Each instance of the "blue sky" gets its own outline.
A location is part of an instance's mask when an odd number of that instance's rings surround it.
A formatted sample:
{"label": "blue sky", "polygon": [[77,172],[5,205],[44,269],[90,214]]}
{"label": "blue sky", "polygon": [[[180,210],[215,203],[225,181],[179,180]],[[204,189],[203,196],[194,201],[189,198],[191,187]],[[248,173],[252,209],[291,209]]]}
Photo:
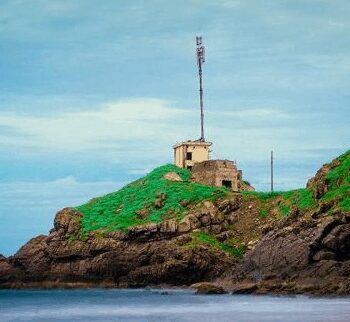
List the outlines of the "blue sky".
{"label": "blue sky", "polygon": [[214,143],[212,157],[235,159],[246,177],[258,190],[269,190],[269,153],[273,148],[276,159],[276,189],[282,190],[302,187],[320,166],[349,148],[350,134],[349,124],[350,114],[350,2],[345,0],[233,1],[179,0],[175,1],[101,0],[1,0],[0,6],[0,253],[7,255],[14,253],[20,245],[37,234],[46,234],[51,227],[55,212],[62,207],[78,205],[95,196],[112,191],[162,164],[172,162],[172,145],[181,140],[199,138],[198,83],[195,56],[195,35],[202,35],[206,46],[207,60],[204,66],[205,110],[206,138]]}

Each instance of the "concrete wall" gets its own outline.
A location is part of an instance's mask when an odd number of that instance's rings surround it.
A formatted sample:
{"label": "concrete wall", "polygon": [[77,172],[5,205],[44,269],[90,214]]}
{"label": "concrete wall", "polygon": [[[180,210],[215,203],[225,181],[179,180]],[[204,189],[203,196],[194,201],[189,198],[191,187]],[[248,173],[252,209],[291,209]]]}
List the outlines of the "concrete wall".
{"label": "concrete wall", "polygon": [[195,164],[192,169],[192,177],[193,181],[198,182],[204,184],[216,186],[220,187],[223,186],[223,181],[231,182],[231,189],[234,191],[240,191],[242,184],[242,173],[237,168],[233,161],[225,160],[210,160]]}
{"label": "concrete wall", "polygon": [[[211,144],[210,142],[190,141],[186,141],[188,142],[183,142],[178,144],[174,146],[174,159],[175,165],[182,168],[186,168],[191,167],[196,163],[205,161],[209,160],[209,148]],[[188,160],[186,157],[188,152],[192,152],[192,160]]]}

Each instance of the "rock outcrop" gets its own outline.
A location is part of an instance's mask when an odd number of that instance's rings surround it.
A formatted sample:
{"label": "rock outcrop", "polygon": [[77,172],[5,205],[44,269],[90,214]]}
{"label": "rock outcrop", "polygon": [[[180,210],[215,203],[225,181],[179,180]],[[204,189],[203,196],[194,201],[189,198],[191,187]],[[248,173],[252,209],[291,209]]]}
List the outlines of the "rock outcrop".
{"label": "rock outcrop", "polygon": [[[165,218],[159,222],[151,222],[121,230],[108,231],[98,230],[85,232],[82,226],[83,213],[73,208],[64,208],[56,214],[53,227],[48,236],[41,235],[32,239],[13,256],[6,258],[0,255],[0,287],[80,287],[85,286],[130,287],[165,284],[172,285],[189,285],[200,282],[207,282],[195,285],[199,293],[221,293],[228,290],[238,294],[261,293],[295,293],[350,294],[350,213],[347,209],[349,200],[349,168],[335,159],[331,164],[324,165],[308,183],[304,195],[304,203],[300,202],[302,195],[298,191],[288,197],[281,195],[268,195],[231,193],[224,198],[211,198],[197,203],[183,198],[178,204],[186,210],[181,218]],[[160,192],[152,202],[154,209],[162,209],[170,196]],[[330,179],[329,172],[342,165],[341,179]],[[147,218],[151,211],[151,207],[136,211],[138,218]],[[172,173],[168,180],[179,180]],[[312,200],[307,199],[309,193]]]}
{"label": "rock outcrop", "polygon": [[[19,250],[14,256],[8,259],[0,257],[0,282],[3,287],[60,286],[66,286],[76,283],[80,286],[85,284],[94,286],[103,285],[117,287],[127,287],[144,286],[155,284],[187,285],[202,280],[210,280],[220,275],[236,261],[228,255],[204,245],[194,248],[184,246],[191,238],[187,233],[194,227],[207,227],[211,229],[213,223],[219,222],[214,213],[209,213],[215,208],[212,204],[210,210],[204,207],[199,214],[186,216],[179,224],[173,220],[168,220],[160,223],[131,228],[128,232],[122,232],[110,233],[105,236],[91,235],[84,239],[72,239],[71,236],[77,236],[80,232],[79,219],[81,215],[73,209],[66,208],[57,213],[54,223],[54,228],[47,237],[42,235],[32,239]],[[196,218],[196,225],[184,230],[184,223],[191,223],[192,218]],[[205,215],[209,218],[201,221]]]}

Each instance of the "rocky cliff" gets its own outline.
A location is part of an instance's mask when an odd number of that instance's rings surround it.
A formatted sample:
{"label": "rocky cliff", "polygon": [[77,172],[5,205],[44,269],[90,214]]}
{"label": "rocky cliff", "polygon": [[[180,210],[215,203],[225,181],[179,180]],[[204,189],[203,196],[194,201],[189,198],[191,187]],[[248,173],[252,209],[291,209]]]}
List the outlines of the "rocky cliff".
{"label": "rocky cliff", "polygon": [[76,287],[87,286],[130,287],[165,284],[172,285],[189,285],[196,282],[211,281],[237,293],[263,292],[294,293],[329,293],[350,294],[350,150],[343,155],[322,167],[308,183],[305,189],[270,194],[254,192],[234,193],[224,188],[210,187],[191,182],[189,172],[170,165],[158,168],[150,174],[114,193],[92,200],[86,204],[75,208],[65,208],[56,214],[53,228],[47,236],[42,235],[32,239],[13,256],[8,258],[0,256],[0,287]]}

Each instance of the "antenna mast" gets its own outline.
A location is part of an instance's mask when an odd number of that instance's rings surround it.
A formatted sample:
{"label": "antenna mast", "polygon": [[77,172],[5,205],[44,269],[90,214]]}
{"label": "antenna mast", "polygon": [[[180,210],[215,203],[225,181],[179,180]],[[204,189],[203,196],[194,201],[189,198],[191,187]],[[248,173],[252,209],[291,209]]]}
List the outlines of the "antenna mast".
{"label": "antenna mast", "polygon": [[201,130],[201,134],[200,141],[203,142],[205,141],[204,134],[204,120],[203,101],[203,97],[202,76],[202,65],[205,61],[205,49],[204,45],[202,45],[202,36],[196,37],[196,41],[197,49],[196,47],[197,62],[199,73],[199,85],[200,102]]}

